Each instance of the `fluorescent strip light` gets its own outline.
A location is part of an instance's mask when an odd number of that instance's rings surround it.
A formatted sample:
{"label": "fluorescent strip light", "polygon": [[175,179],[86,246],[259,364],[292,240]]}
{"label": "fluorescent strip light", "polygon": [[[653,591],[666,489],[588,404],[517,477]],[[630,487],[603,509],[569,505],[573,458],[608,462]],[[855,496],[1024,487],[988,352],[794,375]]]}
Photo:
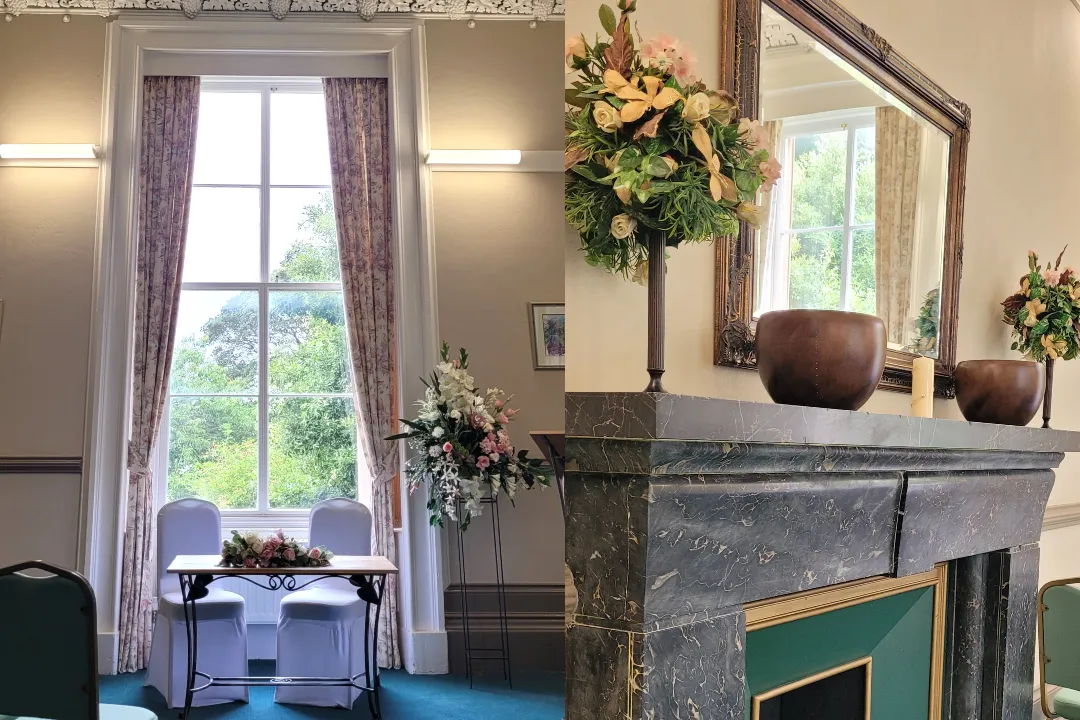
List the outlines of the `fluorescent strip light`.
{"label": "fluorescent strip light", "polygon": [[97,146],[90,144],[0,144],[0,159],[41,160],[97,159]]}
{"label": "fluorescent strip light", "polygon": [[521,161],[521,150],[430,150],[426,161],[431,165],[519,165]]}

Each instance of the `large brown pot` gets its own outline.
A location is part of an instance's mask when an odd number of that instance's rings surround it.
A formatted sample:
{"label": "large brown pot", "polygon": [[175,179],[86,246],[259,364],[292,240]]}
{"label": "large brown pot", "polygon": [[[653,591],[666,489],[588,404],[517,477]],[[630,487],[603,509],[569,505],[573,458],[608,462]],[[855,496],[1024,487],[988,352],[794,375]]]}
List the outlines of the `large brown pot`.
{"label": "large brown pot", "polygon": [[1043,364],[1036,362],[1008,360],[977,360],[961,362],[956,366],[955,375],[957,402],[962,413],[967,420],[974,422],[1024,426],[1028,424],[1038,411],[1043,398],[1045,383],[1045,372]]}
{"label": "large brown pot", "polygon": [[874,315],[824,310],[786,310],[764,313],[757,323],[756,350],[759,375],[770,396],[777,403],[848,410],[857,410],[871,397],[882,375],[886,357],[886,330],[883,322]]}

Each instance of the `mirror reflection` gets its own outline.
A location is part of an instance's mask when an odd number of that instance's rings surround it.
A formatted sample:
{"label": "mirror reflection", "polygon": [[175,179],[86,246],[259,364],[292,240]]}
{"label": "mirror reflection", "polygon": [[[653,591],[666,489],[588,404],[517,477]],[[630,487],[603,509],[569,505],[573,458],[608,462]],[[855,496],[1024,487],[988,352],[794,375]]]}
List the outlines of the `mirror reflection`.
{"label": "mirror reflection", "polygon": [[890,348],[936,357],[943,261],[949,140],[946,135],[861,72],[763,2],[760,74],[760,117],[772,145],[769,150],[782,164],[783,176],[771,194],[761,197],[767,220],[757,232],[755,317],[770,310],[804,308],[844,310],[878,315],[885,323]]}

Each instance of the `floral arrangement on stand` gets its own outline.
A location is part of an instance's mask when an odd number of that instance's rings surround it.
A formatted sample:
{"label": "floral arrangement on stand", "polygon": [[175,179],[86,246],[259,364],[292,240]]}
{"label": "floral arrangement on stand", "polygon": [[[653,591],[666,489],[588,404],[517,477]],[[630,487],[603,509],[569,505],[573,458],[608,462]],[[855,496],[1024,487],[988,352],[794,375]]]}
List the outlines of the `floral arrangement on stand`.
{"label": "floral arrangement on stand", "polygon": [[1012,326],[1013,343],[1010,349],[1019,351],[1029,358],[1038,361],[1075,358],[1080,351],[1080,283],[1073,268],[1060,269],[1064,248],[1053,265],[1049,263],[1043,268],[1035,251],[1028,251],[1028,272],[1020,278],[1020,290],[1002,302],[1004,322]]}
{"label": "floral arrangement on stand", "polygon": [[565,61],[576,76],[566,93],[565,134],[565,214],[570,225],[578,232],[587,263],[642,281],[649,276],[650,262],[656,271],[650,287],[650,341],[650,348],[660,348],[658,358],[650,351],[650,371],[659,389],[658,373],[662,375],[663,313],[663,280],[666,249],[739,233],[739,220],[759,226],[762,210],[755,202],[759,189],[769,190],[780,176],[780,164],[768,154],[768,134],[760,123],[739,118],[736,100],[726,92],[710,90],[697,76],[694,55],[682,42],[661,34],[636,46],[630,22],[639,0],[619,0],[619,17],[609,5],[600,5],[600,22],[609,37],[589,43],[582,34],[568,38]]}
{"label": "floral arrangement on stand", "polygon": [[937,357],[937,345],[940,310],[940,291],[937,287],[927,293],[914,322],[914,334],[910,345],[904,348],[907,351],[930,357]]}
{"label": "floral arrangement on stand", "polygon": [[290,537],[286,537],[281,530],[266,537],[253,532],[242,534],[233,529],[231,539],[223,541],[221,567],[269,568],[304,567],[324,567],[329,565],[334,553],[321,546],[309,548]]}
{"label": "floral arrangement on stand", "polygon": [[504,392],[494,387],[481,394],[468,370],[469,356],[465,349],[460,349],[458,358],[451,360],[449,345],[443,342],[440,362],[425,385],[427,389],[416,419],[400,421],[410,430],[387,438],[393,440],[408,440],[415,453],[406,468],[409,489],[412,493],[426,480],[429,484],[428,508],[432,525],[442,526],[446,518],[459,522],[461,530],[467,529],[472,519],[482,514],[481,501],[488,497],[497,498],[501,491],[513,501],[518,489],[550,485],[550,477],[543,467],[543,460],[528,457],[525,450],[516,451],[509,438],[507,427],[518,411],[510,408]]}

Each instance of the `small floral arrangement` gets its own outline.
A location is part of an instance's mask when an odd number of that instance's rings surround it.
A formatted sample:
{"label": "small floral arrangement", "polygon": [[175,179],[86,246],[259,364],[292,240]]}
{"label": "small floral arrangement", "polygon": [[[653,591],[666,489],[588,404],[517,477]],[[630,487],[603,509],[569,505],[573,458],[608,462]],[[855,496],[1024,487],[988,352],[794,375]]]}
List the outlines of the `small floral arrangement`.
{"label": "small floral arrangement", "polygon": [[542,468],[543,460],[528,457],[525,450],[515,451],[506,429],[517,411],[508,407],[504,392],[494,387],[483,394],[475,388],[475,381],[468,371],[468,353],[462,348],[457,359],[450,360],[449,345],[443,342],[440,361],[428,382],[424,399],[418,402],[420,412],[415,420],[401,419],[410,431],[391,436],[391,440],[408,440],[416,453],[406,466],[409,489],[412,493],[425,479],[429,481],[429,499],[427,505],[432,525],[443,525],[444,518],[459,521],[462,529],[466,529],[473,518],[481,514],[481,499],[503,492],[512,500],[522,486],[531,489],[537,483],[547,486],[551,481]]}
{"label": "small floral arrangement", "polygon": [[1065,250],[1063,249],[1053,266],[1048,263],[1043,269],[1034,250],[1028,252],[1028,273],[1021,277],[1019,291],[1001,303],[1004,308],[1003,321],[1012,326],[1014,341],[1011,348],[1036,361],[1061,359],[1072,360],[1080,351],[1080,284],[1072,267],[1059,270]]}
{"label": "small floral arrangement", "polygon": [[233,530],[231,539],[223,542],[221,567],[267,568],[302,567],[326,567],[335,554],[321,546],[310,548],[285,535],[279,530],[265,538],[254,532],[243,534]]}
{"label": "small floral arrangement", "polygon": [[660,233],[668,248],[738,233],[739,219],[756,226],[761,222],[761,208],[754,203],[759,189],[769,190],[779,178],[781,167],[768,151],[769,136],[761,124],[747,119],[738,120],[738,107],[729,93],[710,90],[697,78],[694,53],[676,39],[661,34],[636,48],[630,21],[638,0],[619,0],[620,17],[607,4],[600,7],[600,21],[610,37],[590,45],[582,34],[568,39],[565,63],[578,75],[566,93],[565,216],[579,234],[588,263],[640,279],[647,271],[649,236]]}

